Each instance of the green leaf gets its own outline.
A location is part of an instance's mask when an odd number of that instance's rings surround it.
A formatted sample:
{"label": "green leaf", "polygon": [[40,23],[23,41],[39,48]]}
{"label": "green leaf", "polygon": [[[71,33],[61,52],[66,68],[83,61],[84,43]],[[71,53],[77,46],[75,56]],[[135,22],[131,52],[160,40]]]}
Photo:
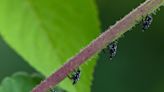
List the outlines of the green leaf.
{"label": "green leaf", "polygon": [[10,77],[5,78],[2,82],[0,86],[0,92],[30,92],[30,91],[33,87],[39,83],[40,83],[41,79],[42,79],[41,77],[37,75],[33,75],[31,76],[24,72],[19,72],[17,73],[16,73]]}
{"label": "green leaf", "polygon": [[[67,59],[79,52],[81,48],[85,46],[94,38],[99,34],[99,24],[95,4],[93,0],[0,0],[0,33],[6,42],[17,52],[32,66],[37,70],[46,76],[50,75],[51,73],[55,71],[62,66]],[[90,92],[90,88],[92,77],[93,71],[95,64],[96,59],[89,61],[89,63],[82,66],[82,75],[80,80],[76,86],[72,86],[71,81],[67,79],[60,84],[60,86],[70,92]]]}

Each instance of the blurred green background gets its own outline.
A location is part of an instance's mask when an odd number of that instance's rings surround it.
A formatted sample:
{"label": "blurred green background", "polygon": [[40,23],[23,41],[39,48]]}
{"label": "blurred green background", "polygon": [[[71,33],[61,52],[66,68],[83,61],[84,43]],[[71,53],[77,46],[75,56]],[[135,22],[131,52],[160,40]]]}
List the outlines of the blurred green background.
{"label": "blurred green background", "polygon": [[[103,53],[100,54],[100,58],[97,64],[97,66],[95,70],[94,80],[92,88],[92,92],[103,92],[101,91],[110,92],[164,92],[164,58],[163,60],[164,54],[164,25],[163,27],[164,21],[164,8],[162,7],[160,12],[158,12],[156,16],[152,15],[154,19],[152,24],[149,29],[144,32],[142,32],[142,26],[140,25],[135,26],[132,31],[127,32],[123,37],[119,39],[117,56],[113,58],[113,60],[111,64],[109,62],[108,55],[104,55]],[[96,1],[98,2],[100,12],[100,16],[102,23],[102,29],[104,30],[108,28],[108,26],[114,24],[116,20],[118,20],[121,18],[135,7],[137,7],[140,3],[144,1],[145,0],[100,0]]]}
{"label": "blurred green background", "polygon": [[[149,29],[142,33],[142,26],[138,25],[134,27],[132,31],[127,32],[123,37],[119,39],[117,56],[113,58],[112,63],[110,63],[108,54],[100,53],[100,57],[97,64],[94,75],[94,79],[92,87],[92,92],[103,92],[101,91],[110,92],[164,92],[164,58],[163,60],[164,54],[164,25],[163,27],[164,21],[164,10],[163,6],[156,16],[152,15],[154,19],[152,24]],[[118,20],[128,13],[134,8],[138,6],[138,5],[145,0],[97,0],[97,4],[98,6],[101,23],[102,30],[107,29],[109,25],[112,25]],[[17,71],[26,71],[31,73],[36,71],[25,62],[21,62],[24,60],[3,42],[2,38],[0,38],[0,73],[1,71],[0,78],[0,82],[5,76],[9,76]]]}
{"label": "blurred green background", "polygon": [[32,73],[36,71],[31,67],[31,66],[27,64],[28,63],[24,61],[23,58],[22,58],[12,49],[3,41],[2,37],[0,37],[0,74],[1,72],[0,77],[0,82],[3,81],[1,80],[7,76],[10,76],[16,72],[19,71],[27,71],[28,73]]}

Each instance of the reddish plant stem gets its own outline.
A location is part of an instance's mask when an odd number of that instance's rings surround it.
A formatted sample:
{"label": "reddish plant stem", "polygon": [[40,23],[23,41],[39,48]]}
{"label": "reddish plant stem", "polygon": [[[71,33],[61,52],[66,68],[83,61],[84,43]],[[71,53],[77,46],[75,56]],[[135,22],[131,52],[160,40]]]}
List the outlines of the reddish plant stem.
{"label": "reddish plant stem", "polygon": [[142,4],[127,15],[124,18],[119,21],[113,26],[103,33],[93,41],[87,46],[79,53],[72,58],[67,61],[69,62],[67,62],[58,70],[46,79],[43,81],[32,90],[32,92],[45,92],[50,88],[53,86],[55,86],[65,78],[70,73],[75,69],[79,67],[79,66],[85,62],[86,62],[86,60],[90,58],[95,54],[101,51],[107,44],[111,43],[111,42],[119,37],[124,33],[133,27],[136,23],[136,21],[140,21],[142,17],[142,16],[146,16],[147,14],[151,13],[158,8],[163,4],[164,0],[147,0]]}

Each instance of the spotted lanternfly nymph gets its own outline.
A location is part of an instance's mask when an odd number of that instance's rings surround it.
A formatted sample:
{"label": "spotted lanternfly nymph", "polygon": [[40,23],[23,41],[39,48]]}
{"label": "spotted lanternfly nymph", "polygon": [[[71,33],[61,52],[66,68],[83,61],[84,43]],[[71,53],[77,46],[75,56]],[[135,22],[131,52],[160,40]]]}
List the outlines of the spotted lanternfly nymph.
{"label": "spotted lanternfly nymph", "polygon": [[151,15],[147,15],[143,21],[143,29],[142,27],[143,31],[147,30],[150,26],[153,20],[153,17]]}
{"label": "spotted lanternfly nymph", "polygon": [[79,68],[73,72],[70,78],[68,75],[68,77],[74,82],[71,84],[75,85],[80,78],[80,74],[81,72]]}
{"label": "spotted lanternfly nymph", "polygon": [[51,88],[50,91],[51,92],[57,92],[55,90]]}
{"label": "spotted lanternfly nymph", "polygon": [[117,41],[112,42],[109,46],[108,44],[108,46],[110,54],[110,60],[112,60],[112,58],[116,55],[117,49]]}

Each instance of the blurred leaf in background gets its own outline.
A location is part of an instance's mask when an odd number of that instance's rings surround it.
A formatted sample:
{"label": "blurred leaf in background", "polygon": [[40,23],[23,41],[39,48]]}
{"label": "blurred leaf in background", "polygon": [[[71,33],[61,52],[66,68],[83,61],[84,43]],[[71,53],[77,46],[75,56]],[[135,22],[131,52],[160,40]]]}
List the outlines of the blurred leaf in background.
{"label": "blurred leaf in background", "polygon": [[0,74],[1,72],[0,77],[0,83],[1,81],[1,80],[7,76],[9,76],[16,72],[21,71],[25,71],[31,74],[31,73],[36,72],[31,66],[26,63],[28,62],[24,62],[24,60],[12,49],[3,41],[1,35],[0,38]]}
{"label": "blurred leaf in background", "polygon": [[[100,30],[96,8],[94,0],[79,0],[81,1],[75,0],[0,0],[0,33],[5,41],[17,52],[32,66],[37,70],[46,76],[50,75],[53,72],[59,68],[68,59],[75,54],[80,51],[80,49],[86,45],[94,38],[98,35]],[[96,59],[93,59],[90,63],[83,66],[82,69],[82,75],[80,81],[76,87],[72,86],[71,81],[67,79],[60,84],[60,86],[70,92],[89,92],[92,78],[92,75]]]}
{"label": "blurred leaf in background", "polygon": [[30,92],[30,91],[36,84],[40,83],[40,82],[43,78],[41,76],[34,74],[32,76],[27,74],[28,73],[23,72],[20,72],[16,73],[10,77],[7,77],[3,80],[1,85],[0,86],[0,92]]}

